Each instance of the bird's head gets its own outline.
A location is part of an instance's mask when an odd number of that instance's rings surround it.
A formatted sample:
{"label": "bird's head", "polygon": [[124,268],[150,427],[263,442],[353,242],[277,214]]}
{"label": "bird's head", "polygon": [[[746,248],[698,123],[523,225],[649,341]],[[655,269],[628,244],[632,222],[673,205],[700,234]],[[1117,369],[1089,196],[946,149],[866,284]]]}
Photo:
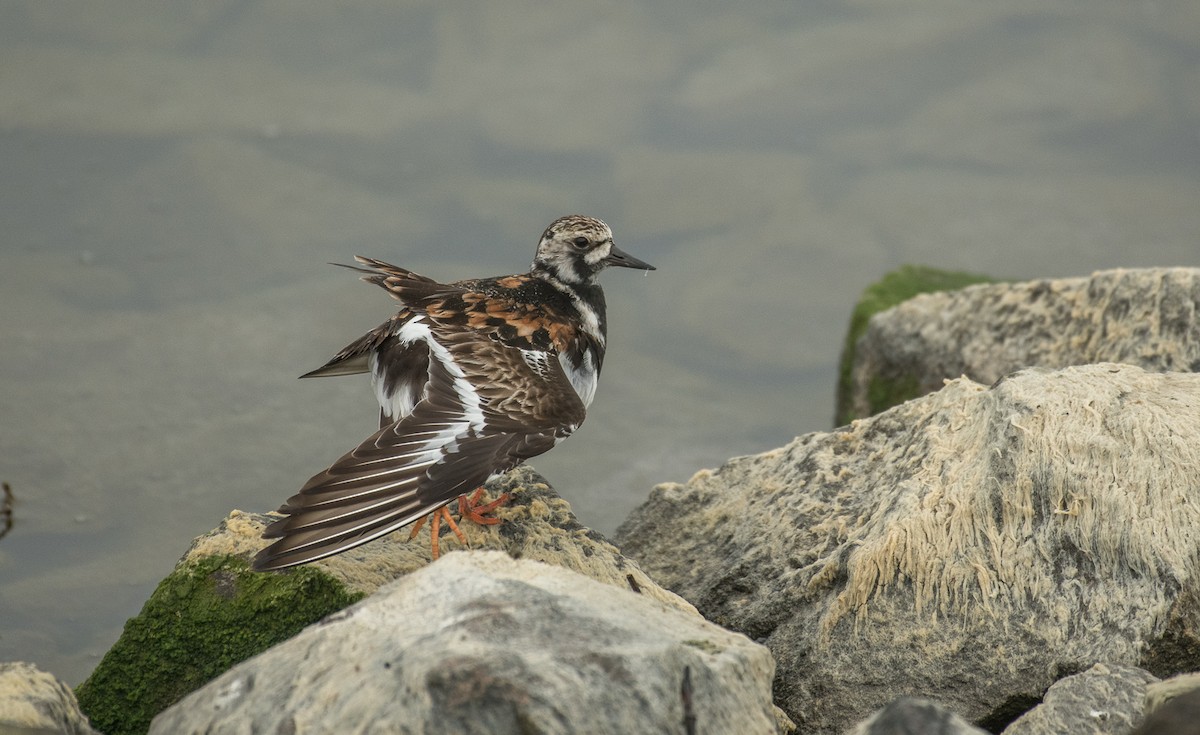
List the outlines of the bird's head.
{"label": "bird's head", "polygon": [[599,219],[580,215],[568,215],[553,222],[544,232],[539,243],[533,265],[533,271],[548,273],[564,283],[581,284],[592,282],[600,271],[609,265],[646,270],[656,270],[652,266],[622,251],[614,244],[611,230],[608,225]]}

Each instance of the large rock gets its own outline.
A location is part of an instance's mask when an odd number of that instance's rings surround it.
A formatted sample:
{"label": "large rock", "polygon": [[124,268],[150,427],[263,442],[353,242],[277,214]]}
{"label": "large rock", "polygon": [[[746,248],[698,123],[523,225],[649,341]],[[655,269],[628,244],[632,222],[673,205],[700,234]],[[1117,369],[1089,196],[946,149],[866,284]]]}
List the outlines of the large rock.
{"label": "large rock", "polygon": [[1122,362],[1154,371],[1197,371],[1200,367],[1200,270],[1189,267],[1100,271],[1089,277],[969,286],[960,290],[920,295],[871,317],[863,336],[856,343],[849,371],[849,388],[843,392],[841,416],[866,417],[910,398],[940,389],[944,380],[965,376],[987,385],[1015,370],[1033,366],[1056,368],[1098,362]]}
{"label": "large rock", "polygon": [[[237,663],[295,635],[306,626],[358,600],[395,579],[430,564],[429,525],[411,542],[406,529],[329,559],[278,573],[250,572],[247,560],[265,544],[260,533],[273,516],[234,511],[215,531],[198,539],[173,572],[160,584],[137,617],[129,620],[121,637],[77,692],[82,709],[106,735],[144,732],[155,714]],[[499,526],[460,525],[472,548],[501,550],[511,556],[553,563],[618,588],[638,590],[642,595],[696,617],[696,610],[680,597],[661,588],[599,534],[579,525],[568,505],[534,471],[523,467],[488,485],[493,495],[508,490],[514,499],[498,513],[506,522]],[[444,532],[441,545],[444,556],[454,556],[460,547],[455,537]]]}
{"label": "large rock", "polygon": [[70,735],[97,735],[79,709],[71,688],[52,675],[42,671],[32,664],[23,662],[0,662],[0,733],[24,734],[55,733]]}
{"label": "large rock", "polygon": [[[601,582],[638,591],[662,602],[695,614],[694,606],[658,585],[601,534],[580,524],[567,502],[534,470],[524,465],[486,485],[493,498],[507,491],[512,499],[494,513],[504,523],[488,526],[467,522],[459,525],[471,549],[503,551],[514,558],[531,559],[570,569]],[[416,539],[409,539],[409,527],[351,550],[302,567],[318,570],[358,596],[369,595],[385,584],[431,563],[430,526],[427,522]],[[233,556],[248,559],[265,545],[261,534],[266,525],[280,516],[273,514],[251,514],[235,511],[215,531],[197,538],[180,563],[185,566],[215,557]],[[464,548],[443,524],[440,547],[443,554]],[[293,570],[270,576],[285,576]]]}
{"label": "large rock", "polygon": [[366,600],[228,672],[156,717],[150,733],[319,732],[374,732],[386,723],[386,731],[400,733],[448,732],[484,734],[683,732],[685,719],[696,722],[696,732],[741,734],[777,732],[770,691],[774,664],[767,649],[663,602],[556,567],[492,552],[451,553],[428,568],[410,574]]}
{"label": "large rock", "polygon": [[919,693],[939,701],[987,730],[998,731],[1034,704],[1057,678],[1101,663],[1141,665],[1159,676],[1198,668],[1196,550],[1200,545],[1200,374],[1147,372],[1128,365],[1102,364],[1053,371],[1034,369],[1011,375],[990,388],[961,378],[940,391],[832,433],[811,433],[778,450],[733,460],[718,470],[700,472],[687,483],[661,485],[618,532],[618,541],[656,580],[693,602],[708,619],[767,643],[777,660],[776,700],[804,732],[840,732],[899,695]]}

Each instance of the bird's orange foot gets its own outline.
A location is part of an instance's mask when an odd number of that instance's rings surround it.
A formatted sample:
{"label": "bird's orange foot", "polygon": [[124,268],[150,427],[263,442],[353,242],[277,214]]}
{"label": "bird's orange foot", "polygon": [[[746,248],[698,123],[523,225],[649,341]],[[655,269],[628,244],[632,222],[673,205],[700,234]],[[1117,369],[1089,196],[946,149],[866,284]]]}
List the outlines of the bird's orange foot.
{"label": "bird's orange foot", "polygon": [[467,518],[480,525],[495,525],[501,523],[501,519],[494,516],[485,515],[494,512],[497,508],[510,500],[511,496],[506,492],[500,495],[497,499],[485,504],[479,504],[485,491],[484,487],[479,487],[469,499],[466,495],[461,495],[458,500],[460,519]]}

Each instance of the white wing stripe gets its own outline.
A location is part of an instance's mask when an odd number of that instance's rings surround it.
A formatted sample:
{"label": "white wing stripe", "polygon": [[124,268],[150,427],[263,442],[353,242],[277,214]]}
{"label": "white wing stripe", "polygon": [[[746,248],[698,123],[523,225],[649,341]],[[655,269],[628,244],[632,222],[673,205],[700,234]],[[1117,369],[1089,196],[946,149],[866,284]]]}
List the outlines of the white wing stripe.
{"label": "white wing stripe", "polygon": [[407,322],[398,332],[398,338],[406,342],[421,340],[429,346],[431,360],[436,360],[451,377],[453,389],[463,410],[463,417],[471,429],[481,433],[484,427],[484,418],[480,397],[448,350],[434,338],[430,329],[423,316],[419,316]]}

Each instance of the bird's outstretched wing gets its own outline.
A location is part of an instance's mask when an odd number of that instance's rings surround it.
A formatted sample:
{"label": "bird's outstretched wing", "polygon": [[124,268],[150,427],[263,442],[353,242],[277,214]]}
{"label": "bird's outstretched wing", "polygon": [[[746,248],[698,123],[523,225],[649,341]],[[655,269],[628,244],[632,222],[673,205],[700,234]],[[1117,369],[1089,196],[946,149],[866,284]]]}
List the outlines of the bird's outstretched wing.
{"label": "bird's outstretched wing", "polygon": [[487,331],[454,329],[422,315],[407,322],[398,336],[406,342],[425,341],[429,352],[429,378],[425,395],[408,416],[383,428],[324,471],[316,475],[279,509],[288,516],[269,525],[263,537],[277,539],[254,559],[256,570],[277,569],[314,561],[368,542],[415,521],[528,458],[544,453],[581,424],[586,411],[552,350],[520,349],[493,338]]}
{"label": "bird's outstretched wing", "polygon": [[301,378],[326,377],[366,373],[370,371],[369,359],[372,354],[386,347],[389,342],[394,342],[396,334],[403,325],[415,315],[407,309],[401,311],[342,349],[324,365],[299,377]]}
{"label": "bird's outstretched wing", "polygon": [[[299,377],[304,378],[325,377],[366,373],[370,371],[369,361],[372,354],[395,343],[397,332],[416,315],[412,310],[403,307],[397,314],[342,349],[324,365]],[[452,293],[462,290],[455,285],[440,284],[429,278],[379,260],[356,256],[356,261],[365,267],[336,263],[331,264],[362,273],[361,280],[381,286],[399,300],[404,300],[401,292],[425,295],[434,290]]]}

